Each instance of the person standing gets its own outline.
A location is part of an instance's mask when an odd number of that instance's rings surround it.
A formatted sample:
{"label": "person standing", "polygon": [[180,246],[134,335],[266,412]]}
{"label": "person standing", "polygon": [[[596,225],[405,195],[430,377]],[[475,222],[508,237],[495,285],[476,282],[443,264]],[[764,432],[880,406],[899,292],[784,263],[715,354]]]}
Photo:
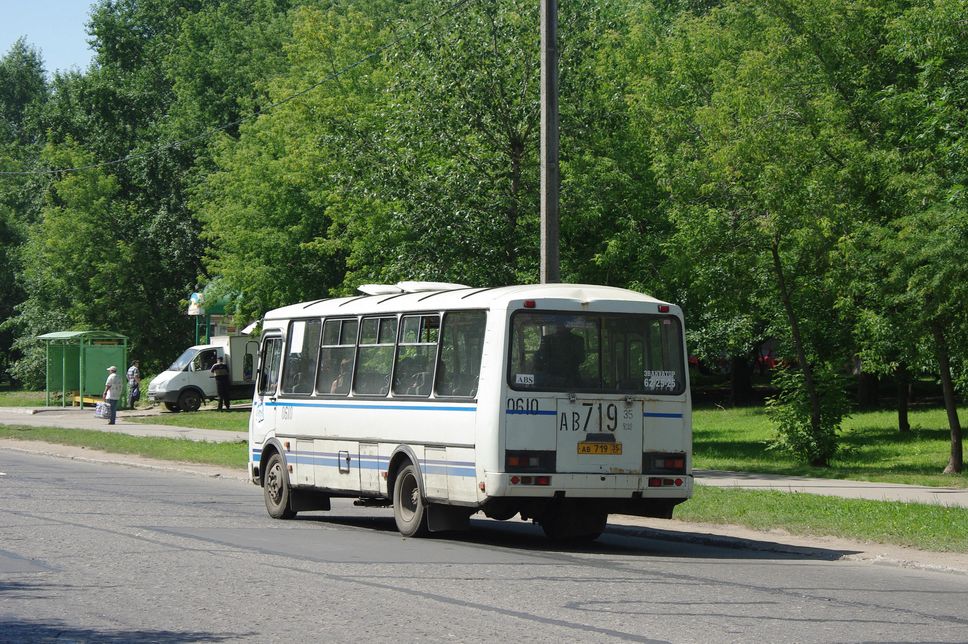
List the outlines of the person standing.
{"label": "person standing", "polygon": [[136,402],[140,399],[140,384],[141,380],[140,365],[140,361],[134,360],[128,369],[126,374],[128,383],[128,390],[129,408],[134,410]]}
{"label": "person standing", "polygon": [[117,374],[117,369],[114,365],[107,368],[108,374],[103,395],[104,400],[109,404],[109,417],[108,424],[111,425],[115,424],[119,400],[122,392],[122,382],[120,378]]}
{"label": "person standing", "polygon": [[223,411],[224,404],[224,411],[230,411],[229,388],[229,378],[230,380],[229,370],[222,356],[218,356],[216,363],[211,368],[212,376],[216,379],[216,383],[218,398],[218,411]]}

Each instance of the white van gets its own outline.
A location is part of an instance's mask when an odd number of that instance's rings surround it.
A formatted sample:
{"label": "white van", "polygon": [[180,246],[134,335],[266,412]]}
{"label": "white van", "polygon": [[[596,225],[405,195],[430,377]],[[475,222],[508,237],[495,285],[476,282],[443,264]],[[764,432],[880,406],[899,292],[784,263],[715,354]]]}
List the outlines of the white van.
{"label": "white van", "polygon": [[210,344],[192,346],[179,356],[169,367],[150,382],[147,393],[149,402],[162,402],[169,411],[197,411],[205,400],[217,399],[216,382],[210,370],[219,357],[223,357],[229,369],[231,380],[231,398],[251,398],[254,390],[256,360],[258,352],[258,341],[248,336],[215,336]]}

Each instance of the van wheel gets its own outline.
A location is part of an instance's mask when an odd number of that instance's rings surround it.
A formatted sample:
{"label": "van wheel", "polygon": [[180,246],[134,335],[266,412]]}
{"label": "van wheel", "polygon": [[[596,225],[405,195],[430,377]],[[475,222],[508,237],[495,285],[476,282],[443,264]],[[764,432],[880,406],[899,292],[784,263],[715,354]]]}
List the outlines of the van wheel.
{"label": "van wheel", "polygon": [[416,467],[412,464],[408,464],[399,471],[394,481],[393,500],[394,517],[399,532],[406,537],[422,537],[428,535],[427,509],[421,497]]}
{"label": "van wheel", "polygon": [[180,407],[177,404],[169,402],[165,402],[164,405],[166,409],[170,412],[174,412],[176,413],[181,411]]}
{"label": "van wheel", "polygon": [[178,402],[178,407],[182,410],[190,412],[196,411],[201,407],[202,399],[198,392],[194,390],[185,390],[179,395]]}
{"label": "van wheel", "polygon": [[290,519],[296,516],[296,512],[291,509],[290,504],[291,495],[288,475],[281,454],[275,453],[270,458],[265,473],[263,488],[265,504],[269,515],[277,519]]}

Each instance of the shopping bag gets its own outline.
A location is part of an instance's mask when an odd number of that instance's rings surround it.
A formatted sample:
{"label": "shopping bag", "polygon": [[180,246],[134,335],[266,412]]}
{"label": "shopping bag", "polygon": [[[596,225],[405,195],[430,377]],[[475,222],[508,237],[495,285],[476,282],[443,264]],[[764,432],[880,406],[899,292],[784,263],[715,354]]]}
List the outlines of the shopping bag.
{"label": "shopping bag", "polygon": [[109,418],[109,407],[108,403],[104,402],[98,402],[95,406],[95,418]]}

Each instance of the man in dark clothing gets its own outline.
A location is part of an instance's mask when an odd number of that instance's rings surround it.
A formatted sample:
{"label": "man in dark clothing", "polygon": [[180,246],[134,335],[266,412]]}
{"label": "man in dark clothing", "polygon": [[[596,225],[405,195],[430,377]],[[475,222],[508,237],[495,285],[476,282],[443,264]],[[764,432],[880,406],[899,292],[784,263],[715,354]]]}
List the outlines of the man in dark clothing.
{"label": "man in dark clothing", "polygon": [[218,399],[218,411],[223,411],[223,404],[225,411],[229,411],[230,407],[229,393],[230,385],[230,378],[228,366],[224,362],[224,358],[220,356],[210,370],[213,376],[216,380]]}
{"label": "man in dark clothing", "polygon": [[563,325],[558,325],[553,332],[542,337],[539,349],[535,354],[535,369],[542,377],[543,385],[577,386],[581,382],[580,367],[585,358],[585,352],[584,341],[581,336],[571,331]]}

